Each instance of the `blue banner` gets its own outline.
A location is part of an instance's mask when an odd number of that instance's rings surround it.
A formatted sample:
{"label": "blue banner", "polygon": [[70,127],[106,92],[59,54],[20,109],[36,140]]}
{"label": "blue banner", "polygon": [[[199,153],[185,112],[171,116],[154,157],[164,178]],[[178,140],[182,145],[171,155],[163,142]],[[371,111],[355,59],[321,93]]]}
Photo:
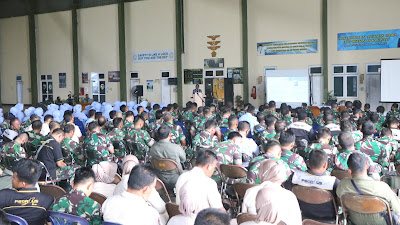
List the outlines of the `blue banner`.
{"label": "blue banner", "polygon": [[271,42],[257,43],[257,53],[259,56],[262,55],[272,55],[293,54],[318,53],[318,40],[316,39],[309,39],[311,40],[295,41],[287,41]]}
{"label": "blue banner", "polygon": [[338,34],[338,51],[351,50],[376,49],[391,48],[400,48],[400,39],[399,41],[400,33],[400,29],[395,29],[393,30],[367,31],[363,32],[339,33]]}

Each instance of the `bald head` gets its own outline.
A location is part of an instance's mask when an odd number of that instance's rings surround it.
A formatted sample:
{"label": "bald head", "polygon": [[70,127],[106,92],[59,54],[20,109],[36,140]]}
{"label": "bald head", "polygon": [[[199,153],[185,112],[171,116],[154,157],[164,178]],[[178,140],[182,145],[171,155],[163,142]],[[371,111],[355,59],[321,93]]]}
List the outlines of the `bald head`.
{"label": "bald head", "polygon": [[24,132],[25,133],[21,133],[16,137],[15,142],[19,143],[21,145],[25,144],[28,140],[28,134]]}

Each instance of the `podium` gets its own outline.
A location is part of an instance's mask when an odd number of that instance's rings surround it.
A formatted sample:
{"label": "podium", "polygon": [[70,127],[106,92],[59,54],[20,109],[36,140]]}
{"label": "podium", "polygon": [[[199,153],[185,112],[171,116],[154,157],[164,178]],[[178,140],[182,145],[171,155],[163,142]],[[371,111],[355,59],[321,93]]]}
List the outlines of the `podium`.
{"label": "podium", "polygon": [[193,100],[193,102],[197,103],[198,108],[199,107],[202,106],[204,106],[205,99],[205,95],[204,97],[203,93],[199,92],[198,93],[194,93],[192,96]]}

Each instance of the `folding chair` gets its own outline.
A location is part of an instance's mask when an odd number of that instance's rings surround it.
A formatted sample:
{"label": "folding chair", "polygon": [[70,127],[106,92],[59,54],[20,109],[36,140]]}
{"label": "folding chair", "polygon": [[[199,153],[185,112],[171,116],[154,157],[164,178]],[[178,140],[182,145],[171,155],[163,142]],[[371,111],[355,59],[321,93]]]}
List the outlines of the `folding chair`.
{"label": "folding chair", "polygon": [[65,213],[58,212],[52,211],[47,211],[49,216],[50,221],[52,224],[53,225],[67,225],[74,224],[85,225],[89,225],[89,222],[83,218],[82,218],[78,216],[72,215]]}
{"label": "folding chair", "polygon": [[162,171],[160,172],[172,171],[177,169],[179,174],[182,174],[182,172],[179,168],[176,162],[170,159],[158,159],[152,158],[151,161],[152,166],[157,170]]}
{"label": "folding chair", "polygon": [[337,179],[341,180],[345,178],[352,178],[352,177],[349,171],[348,170],[334,169],[333,169],[331,173],[331,176],[335,176]]}
{"label": "folding chair", "polygon": [[174,203],[168,202],[165,206],[168,214],[170,219],[171,218],[174,216],[182,214],[179,210],[179,205],[178,205]]}
{"label": "folding chair", "polygon": [[168,192],[164,184],[161,180],[157,178],[155,189],[158,191],[162,189],[164,192],[166,196],[167,197],[169,202],[172,202]]}
{"label": "folding chair", "polygon": [[244,197],[247,190],[252,187],[259,185],[260,184],[256,184],[240,183],[235,183],[233,187],[234,187],[235,194],[238,201],[238,212],[242,211],[241,210],[242,201]]}
{"label": "folding chair", "polygon": [[[351,213],[366,214],[370,214],[387,213],[391,225],[393,224],[390,207],[388,203],[383,199],[379,197],[375,196],[361,195],[348,193],[343,195],[340,199],[343,210],[343,214],[345,219],[344,225],[348,224],[347,223],[347,214],[349,214],[350,222],[355,223],[351,219]],[[378,220],[374,223],[374,221],[371,221],[371,224],[379,224]]]}
{"label": "folding chair", "polygon": [[[338,213],[338,208],[334,197],[331,192],[330,192],[326,190],[313,187],[307,187],[298,185],[294,185],[292,189],[292,192],[296,195],[297,199],[306,203],[311,204],[316,204],[314,205],[321,204],[331,202],[332,202],[334,207],[335,213],[335,221],[334,219],[335,224],[338,224],[339,220]],[[330,221],[328,222],[332,222],[334,221]]]}
{"label": "folding chair", "polygon": [[255,221],[256,219],[256,215],[245,213],[238,215],[237,220],[237,224],[239,225],[243,223],[251,221]]}
{"label": "folding chair", "polygon": [[48,194],[48,195],[52,196],[55,200],[59,198],[60,198],[66,194],[66,191],[62,188],[56,185],[48,184],[44,184],[46,185],[39,185],[40,191],[42,193]]}
{"label": "folding chair", "polygon": [[6,213],[7,216],[11,223],[14,224],[14,223],[18,225],[28,225],[27,221],[21,217]]}
{"label": "folding chair", "polygon": [[108,198],[103,195],[99,193],[94,192],[93,191],[89,197],[90,198],[95,201],[98,202],[101,206],[104,202]]}

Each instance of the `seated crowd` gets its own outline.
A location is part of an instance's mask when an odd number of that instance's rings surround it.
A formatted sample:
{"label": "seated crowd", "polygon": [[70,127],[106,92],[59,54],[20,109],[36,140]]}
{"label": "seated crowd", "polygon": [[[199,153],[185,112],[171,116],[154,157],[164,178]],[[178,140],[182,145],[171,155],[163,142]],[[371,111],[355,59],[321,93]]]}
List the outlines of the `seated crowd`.
{"label": "seated crowd", "polygon": [[[324,222],[338,221],[338,207],[349,194],[376,196],[386,201],[392,213],[400,216],[400,200],[390,186],[380,180],[397,174],[396,170],[400,163],[400,152],[397,145],[400,140],[399,120],[400,114],[397,104],[393,104],[391,110],[384,115],[385,110],[381,105],[373,113],[367,103],[362,111],[362,103],[358,100],[345,103],[345,109],[339,112],[337,104],[322,108],[316,117],[306,104],[294,109],[283,103],[278,110],[274,101],[260,106],[257,111],[252,104],[245,104],[243,109],[236,111],[231,103],[217,107],[213,106],[197,107],[196,103],[188,102],[182,112],[176,103],[163,108],[156,104],[151,108],[136,107],[137,115],[123,104],[118,111],[112,110],[109,114],[110,120],[94,109],[88,111],[88,121],[81,121],[74,117],[72,111],[65,111],[62,122],[56,122],[50,114],[42,118],[34,114],[27,120],[22,122],[10,113],[6,113],[5,120],[1,125],[2,135],[0,158],[0,220],[7,220],[3,212],[19,216],[32,225],[42,225],[49,221],[48,212],[55,211],[69,214],[84,218],[91,224],[100,224],[104,221],[119,224],[177,225],[228,224],[301,224],[305,218]],[[375,224],[386,224],[387,214],[364,214],[350,211],[350,221],[355,224],[365,224],[373,220]],[[66,191],[64,195],[56,197],[47,194],[40,188],[50,184],[60,186]],[[329,196],[329,201],[322,202],[307,199],[305,192]],[[167,207],[176,207],[177,213],[173,216]],[[238,195],[240,186],[245,188],[243,196]],[[94,194],[100,195],[104,202],[94,198]]]}

